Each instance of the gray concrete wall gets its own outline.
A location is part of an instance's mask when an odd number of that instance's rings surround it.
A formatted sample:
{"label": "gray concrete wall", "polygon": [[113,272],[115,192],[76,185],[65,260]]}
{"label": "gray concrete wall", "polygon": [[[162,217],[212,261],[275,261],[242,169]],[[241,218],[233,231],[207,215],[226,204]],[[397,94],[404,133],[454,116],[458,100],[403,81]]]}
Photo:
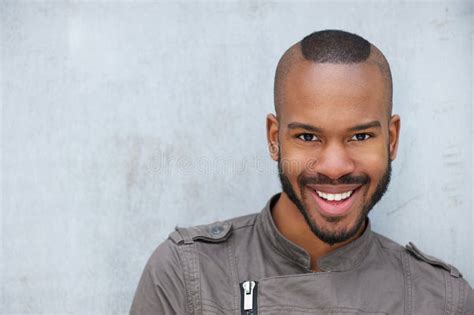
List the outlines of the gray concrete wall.
{"label": "gray concrete wall", "polygon": [[277,60],[287,47],[315,29],[338,28],[359,33],[380,47],[392,64],[395,88],[395,111],[403,117],[400,150],[389,193],[372,213],[374,229],[400,242],[414,241],[420,248],[457,266],[469,281],[474,284],[473,249],[473,113],[472,109],[473,67],[473,2],[444,1],[290,2],[243,1],[235,2],[69,1],[2,1],[0,5],[1,29],[1,174],[1,250],[0,254],[1,314],[126,314],[140,274],[148,256],[176,225],[193,225],[258,211],[279,187],[275,166],[266,153],[265,114],[272,111],[272,80]]}

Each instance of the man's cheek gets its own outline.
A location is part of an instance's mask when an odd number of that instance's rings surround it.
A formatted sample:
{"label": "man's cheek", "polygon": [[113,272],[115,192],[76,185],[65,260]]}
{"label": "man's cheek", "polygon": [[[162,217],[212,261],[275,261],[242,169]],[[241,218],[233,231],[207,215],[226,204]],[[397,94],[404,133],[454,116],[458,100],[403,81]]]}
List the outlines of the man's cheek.
{"label": "man's cheek", "polygon": [[305,171],[309,163],[306,158],[302,156],[297,154],[292,154],[294,155],[289,155],[283,158],[280,163],[283,170],[285,174],[292,177],[297,176]]}
{"label": "man's cheek", "polygon": [[387,166],[387,152],[383,151],[375,151],[377,152],[368,153],[361,155],[354,159],[358,172],[362,172],[369,175],[370,177],[377,176],[375,177],[381,176],[384,172]]}

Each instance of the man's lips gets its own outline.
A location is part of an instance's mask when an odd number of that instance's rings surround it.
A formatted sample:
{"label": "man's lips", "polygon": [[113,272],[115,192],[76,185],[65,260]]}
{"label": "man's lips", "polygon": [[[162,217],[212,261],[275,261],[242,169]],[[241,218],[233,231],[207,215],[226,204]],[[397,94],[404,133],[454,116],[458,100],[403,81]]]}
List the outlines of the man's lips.
{"label": "man's lips", "polygon": [[355,198],[358,193],[361,186],[360,184],[356,185],[307,185],[310,190],[311,194],[317,205],[318,211],[325,216],[343,216],[350,212]]}

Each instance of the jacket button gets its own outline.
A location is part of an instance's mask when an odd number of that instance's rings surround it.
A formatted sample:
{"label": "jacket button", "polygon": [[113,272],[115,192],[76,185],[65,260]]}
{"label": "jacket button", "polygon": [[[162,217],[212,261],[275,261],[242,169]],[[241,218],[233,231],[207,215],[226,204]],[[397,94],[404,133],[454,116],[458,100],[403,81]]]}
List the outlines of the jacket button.
{"label": "jacket button", "polygon": [[211,230],[211,234],[215,235],[216,236],[220,234],[224,231],[224,227],[221,225],[217,225],[213,226]]}

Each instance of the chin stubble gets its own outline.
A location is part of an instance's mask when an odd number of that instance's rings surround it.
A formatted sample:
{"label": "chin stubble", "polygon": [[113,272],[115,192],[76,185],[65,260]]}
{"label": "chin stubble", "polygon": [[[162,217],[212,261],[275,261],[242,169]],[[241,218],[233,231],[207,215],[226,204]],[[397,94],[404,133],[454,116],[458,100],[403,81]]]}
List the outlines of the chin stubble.
{"label": "chin stubble", "polygon": [[[328,245],[332,245],[346,241],[354,237],[364,224],[369,213],[378,201],[379,202],[387,190],[391,176],[391,162],[389,159],[385,171],[382,177],[377,184],[376,190],[367,203],[363,205],[363,208],[358,217],[355,225],[351,228],[336,232],[333,232],[318,226],[310,216],[302,201],[305,200],[305,193],[304,186],[309,183],[316,184],[322,182],[326,184],[330,181],[335,182],[327,178],[315,177],[308,177],[298,176],[298,186],[303,200],[299,199],[294,189],[287,176],[283,173],[280,155],[278,161],[278,170],[283,192],[285,192],[291,201],[292,201],[303,216],[312,233]],[[367,184],[371,182],[367,177],[357,177],[345,176],[343,179],[334,181],[340,184],[345,183],[354,183]],[[323,216],[327,222],[334,223],[341,221],[344,217],[340,216],[336,217],[331,217]]]}

